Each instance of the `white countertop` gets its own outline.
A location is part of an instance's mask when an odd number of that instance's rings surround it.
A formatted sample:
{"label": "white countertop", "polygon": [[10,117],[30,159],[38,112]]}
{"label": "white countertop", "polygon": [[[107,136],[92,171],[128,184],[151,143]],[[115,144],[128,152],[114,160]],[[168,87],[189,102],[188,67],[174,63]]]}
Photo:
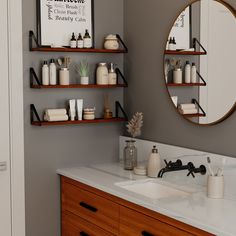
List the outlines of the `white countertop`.
{"label": "white countertop", "polygon": [[204,184],[206,177],[199,176],[198,174],[194,180],[192,177],[186,177],[186,173],[184,171],[172,173],[166,173],[162,181],[178,185],[179,190],[188,187],[198,189],[198,192],[182,197],[177,197],[165,198],[157,200],[152,200],[141,195],[130,192],[116,185],[116,183],[132,180],[146,179],[147,178],[135,175],[130,171],[125,171],[120,164],[114,163],[113,164],[95,165],[97,166],[60,169],[56,173],[80,182],[103,191],[131,202],[162,214],[211,233],[221,236],[236,236],[236,225],[235,221],[236,211],[236,200],[223,199],[221,200],[207,198]]}

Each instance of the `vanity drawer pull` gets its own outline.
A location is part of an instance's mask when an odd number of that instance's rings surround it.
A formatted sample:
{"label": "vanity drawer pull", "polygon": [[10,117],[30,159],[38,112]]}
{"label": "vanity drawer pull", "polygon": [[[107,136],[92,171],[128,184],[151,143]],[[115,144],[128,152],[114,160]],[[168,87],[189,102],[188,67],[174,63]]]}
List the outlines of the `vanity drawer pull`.
{"label": "vanity drawer pull", "polygon": [[84,202],[80,202],[80,206],[82,206],[82,207],[87,209],[93,212],[97,212],[98,211],[97,208],[93,207],[94,206],[88,205],[88,204]]}
{"label": "vanity drawer pull", "polygon": [[88,234],[82,231],[81,233],[80,231],[80,236],[90,236]]}
{"label": "vanity drawer pull", "polygon": [[142,231],[142,236],[155,236],[153,234],[149,233],[146,231]]}

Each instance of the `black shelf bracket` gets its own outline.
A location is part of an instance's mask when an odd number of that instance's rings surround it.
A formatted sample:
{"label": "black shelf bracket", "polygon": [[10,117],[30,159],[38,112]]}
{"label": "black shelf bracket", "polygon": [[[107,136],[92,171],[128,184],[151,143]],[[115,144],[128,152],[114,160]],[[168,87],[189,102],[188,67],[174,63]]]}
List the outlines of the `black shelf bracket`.
{"label": "black shelf bracket", "polygon": [[36,105],[32,104],[30,106],[30,115],[31,123],[32,125],[35,120],[36,117],[37,121],[38,122],[42,122],[39,116],[35,106]]}
{"label": "black shelf bracket", "polygon": [[125,85],[128,86],[128,82],[127,81],[122,73],[119,68],[116,68],[115,71],[118,76],[118,80],[119,78],[120,77]]}
{"label": "black shelf bracket", "polygon": [[207,54],[207,52],[205,48],[203,46],[199,41],[197,38],[193,38],[193,47],[195,50],[196,52],[197,50],[197,45],[202,49],[205,54]]}
{"label": "black shelf bracket", "polygon": [[124,42],[119,34],[116,34],[116,36],[121,44],[122,44],[123,48],[124,48],[126,53],[128,53],[128,48]]}
{"label": "black shelf bracket", "polygon": [[41,86],[42,84],[39,79],[34,69],[34,68],[31,67],[30,70],[30,87],[32,88],[35,83],[33,82],[36,82],[36,84]]}
{"label": "black shelf bracket", "polygon": [[29,33],[29,50],[32,51],[34,43],[37,47],[38,47],[42,46],[40,45],[36,36],[32,30],[30,30]]}
{"label": "black shelf bracket", "polygon": [[197,106],[201,111],[204,116],[206,116],[206,114],[202,107],[201,107],[199,103],[196,99],[192,99],[192,101],[196,106],[197,104]]}
{"label": "black shelf bracket", "polygon": [[202,82],[203,82],[204,85],[207,85],[206,81],[204,79],[198,71],[197,70],[197,74]]}
{"label": "black shelf bracket", "polygon": [[119,116],[119,112],[120,110],[122,114],[127,121],[128,119],[128,117],[125,111],[121,105],[120,102],[116,101],[115,105],[116,111],[116,118],[122,118],[120,117]]}

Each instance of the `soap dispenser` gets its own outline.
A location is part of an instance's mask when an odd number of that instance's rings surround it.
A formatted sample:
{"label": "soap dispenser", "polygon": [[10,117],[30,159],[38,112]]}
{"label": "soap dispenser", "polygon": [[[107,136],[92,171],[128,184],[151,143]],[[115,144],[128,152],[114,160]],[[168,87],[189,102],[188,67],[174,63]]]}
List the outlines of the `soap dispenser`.
{"label": "soap dispenser", "polygon": [[148,177],[155,178],[157,178],[159,172],[161,168],[161,159],[157,149],[155,145],[152,150],[152,154],[151,152],[148,162],[147,173]]}

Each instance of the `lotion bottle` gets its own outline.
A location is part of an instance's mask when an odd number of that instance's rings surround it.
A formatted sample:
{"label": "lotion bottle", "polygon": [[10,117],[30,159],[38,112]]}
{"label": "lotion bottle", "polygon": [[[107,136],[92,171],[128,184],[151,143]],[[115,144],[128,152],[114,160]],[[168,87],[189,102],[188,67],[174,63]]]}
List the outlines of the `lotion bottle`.
{"label": "lotion bottle", "polygon": [[114,63],[110,63],[110,67],[108,75],[108,84],[111,85],[116,85],[117,83],[117,75],[114,68]]}
{"label": "lotion bottle", "polygon": [[44,61],[42,69],[42,84],[45,85],[49,85],[49,69],[47,61]]}
{"label": "lotion bottle", "polygon": [[157,149],[155,145],[152,150],[152,154],[151,152],[148,162],[147,173],[148,177],[155,178],[157,178],[158,174],[161,169],[161,159]]}
{"label": "lotion bottle", "polygon": [[50,79],[49,77],[50,83],[50,85],[56,85],[57,83],[57,74],[56,67],[54,59],[51,59],[49,67]]}
{"label": "lotion bottle", "polygon": [[197,83],[197,71],[195,63],[192,63],[191,74],[191,83]]}
{"label": "lotion bottle", "polygon": [[187,61],[185,67],[185,83],[191,83],[191,67],[189,61]]}

